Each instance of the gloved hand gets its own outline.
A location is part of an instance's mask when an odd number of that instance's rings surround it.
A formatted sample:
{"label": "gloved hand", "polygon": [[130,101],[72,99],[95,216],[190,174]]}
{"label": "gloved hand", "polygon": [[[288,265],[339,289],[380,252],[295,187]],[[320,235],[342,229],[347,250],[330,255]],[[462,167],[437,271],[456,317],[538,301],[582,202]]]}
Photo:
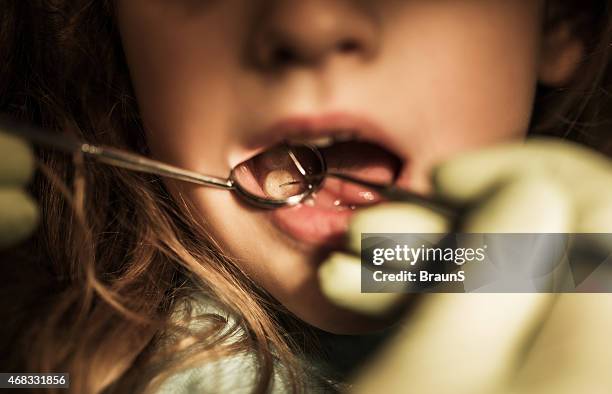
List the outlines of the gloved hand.
{"label": "gloved hand", "polygon": [[[403,330],[359,380],[356,392],[404,392],[408,390],[424,393],[520,393],[599,392],[612,388],[612,352],[608,342],[612,326],[612,295],[574,294],[433,294],[426,296]],[[480,151],[462,154],[438,166],[433,173],[434,192],[443,198],[472,207],[459,218],[460,232],[537,233],[612,233],[612,161],[597,153],[574,144],[554,139],[541,138],[522,143],[501,145]],[[448,219],[426,208],[410,203],[390,203],[359,213],[351,223],[348,248],[358,254],[362,233],[441,233],[450,231]],[[360,260],[352,255],[335,253],[321,266],[319,274],[322,291],[333,301],[342,306],[372,315],[383,314],[402,296],[398,294],[360,294]],[[599,243],[593,246],[608,254],[612,253],[611,237],[601,237]]]}
{"label": "gloved hand", "polygon": [[[464,153],[438,166],[433,172],[434,194],[458,205],[471,207],[459,220],[459,231],[470,233],[612,233],[612,161],[605,156],[575,144],[552,138],[536,138],[524,143],[500,145],[479,151]],[[343,306],[374,315],[385,311],[399,296],[360,293],[360,262],[358,258],[362,233],[445,233],[450,231],[451,223],[448,218],[430,209],[411,203],[395,203],[382,205],[358,213],[352,221],[348,235],[348,247],[355,255],[335,253],[322,265],[319,272],[321,287],[329,298]],[[612,249],[609,237],[602,237],[599,247],[609,254]]]}
{"label": "gloved hand", "polygon": [[0,248],[4,248],[14,244],[24,239],[31,234],[38,221],[38,209],[36,204],[26,192],[24,186],[31,177],[34,167],[34,159],[30,148],[24,141],[4,133],[0,129]]}

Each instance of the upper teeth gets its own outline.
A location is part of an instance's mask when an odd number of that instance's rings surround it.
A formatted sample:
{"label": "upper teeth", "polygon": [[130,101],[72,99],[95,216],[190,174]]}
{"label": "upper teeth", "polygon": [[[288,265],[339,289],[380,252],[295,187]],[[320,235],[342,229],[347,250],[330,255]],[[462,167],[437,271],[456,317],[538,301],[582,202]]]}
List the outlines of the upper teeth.
{"label": "upper teeth", "polygon": [[312,139],[307,139],[305,142],[312,145],[323,148],[328,147],[334,144],[335,141],[333,137],[329,136],[325,137],[321,137]]}
{"label": "upper teeth", "polygon": [[328,147],[332,145],[337,142],[341,142],[351,140],[355,138],[354,133],[352,132],[347,132],[338,134],[313,138],[305,138],[297,140],[290,140],[293,142],[298,142],[312,145],[323,148]]}

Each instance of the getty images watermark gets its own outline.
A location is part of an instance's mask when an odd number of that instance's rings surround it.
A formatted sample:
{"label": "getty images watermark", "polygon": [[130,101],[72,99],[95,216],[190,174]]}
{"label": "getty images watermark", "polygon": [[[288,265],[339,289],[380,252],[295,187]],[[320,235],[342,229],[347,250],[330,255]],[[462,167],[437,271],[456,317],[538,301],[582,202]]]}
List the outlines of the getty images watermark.
{"label": "getty images watermark", "polygon": [[417,293],[424,292],[612,292],[612,234],[467,234],[463,233],[443,234],[369,234],[362,234],[361,247],[361,290],[366,293],[397,292]]}

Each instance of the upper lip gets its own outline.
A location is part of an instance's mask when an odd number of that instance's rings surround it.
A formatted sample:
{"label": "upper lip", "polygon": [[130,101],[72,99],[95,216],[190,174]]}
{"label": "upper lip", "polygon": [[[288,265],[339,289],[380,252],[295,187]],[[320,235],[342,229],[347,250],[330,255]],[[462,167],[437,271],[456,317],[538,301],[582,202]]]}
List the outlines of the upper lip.
{"label": "upper lip", "polygon": [[405,165],[406,159],[405,154],[398,149],[402,144],[384,129],[365,117],[342,113],[334,113],[317,116],[299,116],[289,117],[276,122],[262,131],[254,145],[255,150],[263,150],[287,140],[311,139],[331,136],[350,135],[351,139],[375,144],[385,149],[399,158]]}

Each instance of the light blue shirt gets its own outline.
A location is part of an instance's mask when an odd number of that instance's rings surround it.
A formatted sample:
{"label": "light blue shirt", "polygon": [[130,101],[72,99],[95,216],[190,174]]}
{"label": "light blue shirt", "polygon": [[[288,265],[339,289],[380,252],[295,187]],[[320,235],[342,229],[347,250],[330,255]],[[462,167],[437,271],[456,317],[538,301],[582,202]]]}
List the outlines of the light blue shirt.
{"label": "light blue shirt", "polygon": [[[196,367],[190,368],[175,374],[163,381],[156,394],[221,393],[243,394],[252,393],[257,381],[257,357],[251,353],[243,353],[224,357],[217,360],[207,361]],[[194,296],[194,301],[191,305],[192,309],[192,317],[204,314],[216,314],[227,320],[226,331],[235,328],[236,319],[218,304],[206,296]],[[288,386],[283,377],[284,368],[280,365],[275,365],[275,369],[271,383],[271,393],[288,393]],[[231,342],[239,340],[243,332],[238,330],[229,335],[227,341]],[[191,322],[188,327],[192,329],[202,328],[202,321]],[[183,315],[183,311],[179,309],[174,312],[172,316],[176,319]]]}

